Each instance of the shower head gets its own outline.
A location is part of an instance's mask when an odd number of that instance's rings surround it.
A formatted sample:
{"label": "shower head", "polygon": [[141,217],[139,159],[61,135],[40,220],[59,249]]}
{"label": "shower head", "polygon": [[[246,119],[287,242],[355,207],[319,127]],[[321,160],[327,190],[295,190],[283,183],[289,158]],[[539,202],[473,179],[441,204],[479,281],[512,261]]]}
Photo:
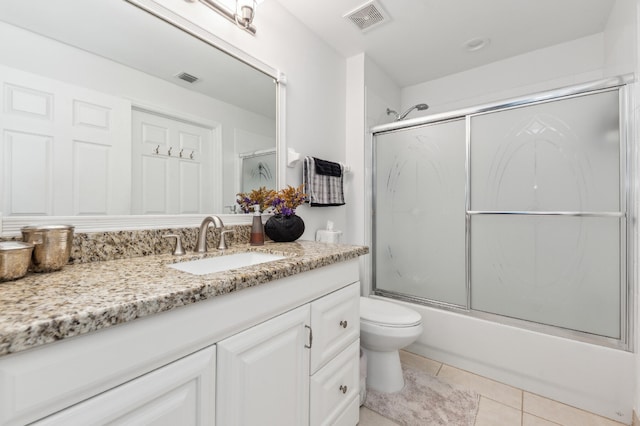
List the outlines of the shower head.
{"label": "shower head", "polygon": [[395,119],[398,121],[402,120],[411,112],[415,109],[419,110],[417,111],[422,111],[427,109],[430,107],[426,104],[422,103],[413,106],[407,110],[403,113],[399,115],[396,114],[397,118]]}

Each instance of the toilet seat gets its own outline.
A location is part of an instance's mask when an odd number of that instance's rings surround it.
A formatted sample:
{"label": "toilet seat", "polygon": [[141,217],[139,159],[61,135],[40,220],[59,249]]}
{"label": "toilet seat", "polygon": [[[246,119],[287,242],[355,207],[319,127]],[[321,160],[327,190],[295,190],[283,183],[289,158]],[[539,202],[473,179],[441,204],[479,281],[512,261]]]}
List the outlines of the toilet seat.
{"label": "toilet seat", "polygon": [[420,314],[408,308],[391,303],[377,300],[366,297],[360,297],[360,316],[361,322],[367,322],[375,325],[398,328],[407,327],[412,327],[421,324],[422,319]]}

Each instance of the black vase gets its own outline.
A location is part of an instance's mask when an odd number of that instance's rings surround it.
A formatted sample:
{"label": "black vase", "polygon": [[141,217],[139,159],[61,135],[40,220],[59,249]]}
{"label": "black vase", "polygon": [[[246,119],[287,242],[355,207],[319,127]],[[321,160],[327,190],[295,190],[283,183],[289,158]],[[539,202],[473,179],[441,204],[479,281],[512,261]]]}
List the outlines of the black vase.
{"label": "black vase", "polygon": [[272,240],[276,242],[292,242],[299,238],[304,232],[305,228],[304,221],[298,216],[294,214],[289,216],[276,215],[269,218],[264,225],[264,230],[267,236]]}

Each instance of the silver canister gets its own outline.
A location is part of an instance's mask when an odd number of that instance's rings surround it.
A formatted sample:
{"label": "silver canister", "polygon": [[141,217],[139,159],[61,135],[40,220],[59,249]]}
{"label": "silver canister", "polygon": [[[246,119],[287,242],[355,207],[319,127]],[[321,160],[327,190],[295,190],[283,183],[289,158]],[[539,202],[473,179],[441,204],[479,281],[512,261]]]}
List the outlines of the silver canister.
{"label": "silver canister", "polygon": [[35,272],[49,272],[59,270],[68,263],[70,257],[73,238],[74,227],[69,225],[46,225],[42,226],[26,226],[21,228],[24,241],[34,245],[30,269]]}
{"label": "silver canister", "polygon": [[2,241],[0,244],[0,282],[12,280],[20,278],[26,275],[30,262],[34,245],[29,243],[14,241]]}

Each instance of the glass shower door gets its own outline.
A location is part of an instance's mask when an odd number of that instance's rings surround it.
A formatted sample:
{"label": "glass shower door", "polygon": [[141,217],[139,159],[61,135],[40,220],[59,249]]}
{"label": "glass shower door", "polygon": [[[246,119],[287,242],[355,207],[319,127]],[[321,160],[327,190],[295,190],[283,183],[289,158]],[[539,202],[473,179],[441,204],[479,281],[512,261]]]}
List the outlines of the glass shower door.
{"label": "glass shower door", "polygon": [[376,135],[373,142],[373,149],[375,173],[374,192],[374,288],[379,292],[385,292],[466,307],[467,301],[465,270],[465,120],[451,121]]}
{"label": "glass shower door", "polygon": [[624,165],[619,132],[619,92],[615,90],[472,116],[470,120],[470,196],[469,203],[471,309],[522,319],[618,339],[621,335],[621,303],[625,264],[625,203],[622,186]]}

